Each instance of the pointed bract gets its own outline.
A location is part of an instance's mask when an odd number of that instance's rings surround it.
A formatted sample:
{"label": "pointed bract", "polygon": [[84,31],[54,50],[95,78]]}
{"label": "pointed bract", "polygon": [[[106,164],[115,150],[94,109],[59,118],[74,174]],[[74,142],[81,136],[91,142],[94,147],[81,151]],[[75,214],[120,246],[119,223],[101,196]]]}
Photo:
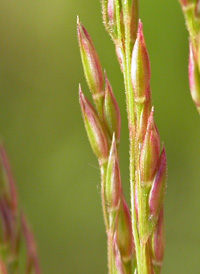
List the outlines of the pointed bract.
{"label": "pointed bract", "polygon": [[164,257],[165,245],[165,241],[164,222],[164,209],[162,208],[160,212],[156,228],[153,234],[152,239],[152,245],[153,263],[156,268],[161,269]]}
{"label": "pointed bract", "polygon": [[191,43],[190,44],[189,64],[189,79],[191,94],[194,102],[199,109],[200,107],[200,74],[199,70],[198,65],[195,59],[194,54],[193,48]]}
{"label": "pointed bract", "polygon": [[106,181],[105,188],[105,192],[106,202],[108,209],[113,210],[117,208],[119,204],[120,200],[121,191],[121,180],[119,164],[117,149],[116,144],[115,135],[113,134],[112,144],[111,146],[109,158],[108,163]]}
{"label": "pointed bract", "polygon": [[141,151],[140,159],[140,163],[141,179],[143,183],[148,182],[152,180],[155,174],[158,163],[160,152],[160,139],[157,128],[154,121],[153,116],[154,111],[152,107],[152,110],[148,120],[147,130],[146,133]]}
{"label": "pointed bract", "polygon": [[106,74],[105,73],[106,84],[105,91],[104,106],[103,110],[104,118],[105,123],[110,136],[111,138],[114,132],[115,133],[117,142],[119,142],[120,137],[121,125],[121,120],[120,111],[116,100],[113,93],[112,88]]}
{"label": "pointed bract", "polygon": [[167,169],[166,154],[165,148],[164,146],[159,160],[157,172],[155,176],[151,190],[149,196],[149,202],[150,214],[152,219],[157,220],[159,215],[160,210],[163,205],[165,193],[166,191]]}
{"label": "pointed bract", "polygon": [[116,226],[116,238],[118,247],[123,261],[127,261],[130,260],[133,254],[134,250],[133,240],[132,231],[131,218],[130,214],[129,209],[124,199],[122,199],[117,215]]}
{"label": "pointed bract", "polygon": [[108,145],[108,140],[105,131],[99,118],[94,108],[82,92],[81,87],[80,85],[79,88],[79,95],[80,103],[84,120],[86,131],[88,135],[89,140],[94,153],[100,161],[103,161],[107,159],[108,155],[109,146]]}
{"label": "pointed bract", "polygon": [[137,37],[133,50],[132,56],[131,71],[131,76],[132,84],[135,95],[135,100],[145,100],[146,98],[146,94],[150,89],[149,90],[150,84],[150,79],[151,75],[150,68],[150,63],[148,54],[144,38],[143,31],[142,23],[140,20],[138,30]]}
{"label": "pointed bract", "polygon": [[86,30],[82,24],[81,24],[78,19],[77,24],[78,37],[81,55],[84,71],[89,88],[95,100],[99,99],[99,97],[103,97],[104,93],[103,90],[104,82],[103,71],[101,66],[100,61],[98,56],[91,38]]}

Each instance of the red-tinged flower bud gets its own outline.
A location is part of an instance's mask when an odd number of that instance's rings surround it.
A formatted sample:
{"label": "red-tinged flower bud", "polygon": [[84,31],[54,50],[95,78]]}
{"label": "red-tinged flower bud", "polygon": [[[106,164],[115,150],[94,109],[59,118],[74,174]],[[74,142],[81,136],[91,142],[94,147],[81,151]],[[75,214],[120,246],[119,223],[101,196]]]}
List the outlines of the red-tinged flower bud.
{"label": "red-tinged flower bud", "polygon": [[104,96],[104,90],[103,92],[104,82],[103,71],[101,66],[100,61],[98,56],[91,38],[88,33],[84,27],[79,21],[79,18],[77,21],[77,27],[79,43],[81,55],[84,71],[89,88],[92,94],[95,101],[95,102]]}
{"label": "red-tinged flower bud", "polygon": [[160,139],[157,128],[154,121],[153,116],[154,111],[152,108],[148,121],[147,129],[142,147],[141,152],[140,159],[140,163],[141,179],[143,183],[152,181],[155,174],[158,163],[160,152]]}
{"label": "red-tinged flower bud", "polygon": [[189,79],[191,95],[194,102],[196,104],[197,108],[200,108],[200,74],[197,62],[195,59],[193,48],[191,43],[190,42],[190,46],[189,63]]}
{"label": "red-tinged flower bud", "polygon": [[79,87],[79,93],[80,103],[84,120],[86,131],[88,135],[89,140],[94,153],[100,161],[102,161],[106,160],[108,156],[108,152],[109,148],[108,141],[104,128],[94,108],[82,92],[81,87]]}
{"label": "red-tinged flower bud", "polygon": [[0,260],[0,274],[8,274],[6,267],[6,266],[2,260]]}
{"label": "red-tinged flower bud", "polygon": [[164,257],[165,245],[165,241],[164,222],[164,209],[162,208],[160,212],[156,228],[153,234],[152,239],[152,249],[153,261],[154,267],[158,269],[159,270],[158,273],[160,273],[163,261]]}
{"label": "red-tinged flower bud", "polygon": [[113,134],[112,144],[111,146],[109,158],[108,163],[106,181],[105,188],[105,192],[106,204],[109,210],[112,210],[117,208],[119,204],[120,200],[121,191],[121,182],[120,169],[119,164],[118,155],[115,138],[115,135]]}
{"label": "red-tinged flower bud", "polygon": [[0,147],[0,158],[2,169],[2,178],[1,178],[3,186],[2,187],[3,196],[4,194],[7,201],[15,212],[17,209],[18,203],[18,199],[16,190],[15,181],[13,177],[9,161],[4,147],[1,142]]}
{"label": "red-tinged flower bud", "polygon": [[131,217],[130,214],[129,209],[124,199],[121,200],[120,206],[117,213],[116,226],[116,237],[117,245],[118,247],[123,261],[126,262],[130,260],[133,254],[134,250],[133,238],[132,233]]}
{"label": "red-tinged flower bud", "polygon": [[151,75],[150,68],[150,63],[146,45],[145,42],[143,32],[142,22],[140,20],[138,30],[137,37],[133,50],[132,57],[131,70],[131,74],[132,84],[135,95],[135,99],[136,101],[140,101],[142,102],[146,100],[146,94],[150,89],[149,90],[150,84],[150,79]]}
{"label": "red-tinged flower bud", "polygon": [[26,218],[24,214],[22,212],[21,217],[21,221],[23,233],[23,235],[25,239],[28,256],[27,254],[27,266],[26,273],[32,273],[32,271],[36,274],[40,274],[41,272],[38,256],[37,251],[36,243],[32,232],[29,226]]}
{"label": "red-tinged flower bud", "polygon": [[105,73],[106,84],[105,91],[104,106],[103,111],[104,109],[103,115],[104,113],[104,119],[108,133],[112,139],[113,133],[115,133],[117,142],[119,142],[120,137],[121,125],[121,120],[120,111],[116,100],[113,93],[111,85],[108,79],[106,74]]}
{"label": "red-tinged flower bud", "polygon": [[161,209],[163,205],[165,193],[166,191],[167,172],[167,168],[166,153],[165,148],[164,146],[159,160],[157,172],[154,179],[151,190],[149,195],[149,199],[150,217],[152,220],[157,220]]}

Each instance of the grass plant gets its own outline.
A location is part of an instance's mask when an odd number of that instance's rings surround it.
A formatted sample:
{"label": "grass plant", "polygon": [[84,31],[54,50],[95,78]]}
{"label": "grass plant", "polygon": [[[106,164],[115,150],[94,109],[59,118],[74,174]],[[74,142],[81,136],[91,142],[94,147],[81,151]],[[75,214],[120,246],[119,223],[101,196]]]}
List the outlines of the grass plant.
{"label": "grass plant", "polygon": [[103,22],[114,43],[117,57],[123,74],[126,97],[126,104],[128,120],[130,152],[130,187],[131,209],[129,209],[123,194],[119,163],[119,151],[121,124],[120,111],[107,75],[103,70],[92,40],[89,34],[78,18],[77,23],[78,37],[82,62],[86,80],[93,99],[94,107],[82,92],[81,86],[79,86],[79,94],[81,109],[86,130],[92,149],[98,160],[101,173],[101,195],[108,245],[108,269],[110,274],[128,274],[132,273],[143,274],[161,273],[165,247],[164,232],[164,211],[163,206],[166,187],[167,168],[165,147],[161,144],[158,130],[154,121],[154,109],[151,103],[151,94],[150,81],[151,75],[149,58],[145,42],[142,23],[139,19],[139,0],[102,0]]}

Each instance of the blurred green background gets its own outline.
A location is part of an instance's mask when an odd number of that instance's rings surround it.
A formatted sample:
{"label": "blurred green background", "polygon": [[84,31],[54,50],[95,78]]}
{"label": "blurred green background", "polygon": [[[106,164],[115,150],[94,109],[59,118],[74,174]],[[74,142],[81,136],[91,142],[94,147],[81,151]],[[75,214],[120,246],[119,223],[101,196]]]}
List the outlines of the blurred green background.
{"label": "blurred green background", "polygon": [[[74,274],[93,273],[98,274],[107,273],[106,260],[106,243],[100,198],[100,182],[97,162],[91,150],[85,133],[78,101],[78,83],[81,82],[85,93],[90,96],[84,79],[76,36],[76,15],[78,14],[92,36],[103,65],[106,69],[120,107],[122,116],[121,161],[122,176],[126,197],[129,198],[128,149],[128,137],[124,90],[122,76],[116,60],[113,45],[102,24],[100,6],[100,1],[88,0],[39,0],[0,0],[0,133],[8,151],[18,186],[21,203],[27,214],[37,239],[43,272],[47,274]],[[151,60],[153,101],[155,108],[155,115],[161,138],[166,144],[169,174],[166,202],[166,253],[163,273],[199,273],[200,232],[200,119],[190,97],[188,86],[187,68],[188,56],[188,40],[183,17],[178,1],[174,0],[153,1],[141,0],[140,4],[145,36]]]}

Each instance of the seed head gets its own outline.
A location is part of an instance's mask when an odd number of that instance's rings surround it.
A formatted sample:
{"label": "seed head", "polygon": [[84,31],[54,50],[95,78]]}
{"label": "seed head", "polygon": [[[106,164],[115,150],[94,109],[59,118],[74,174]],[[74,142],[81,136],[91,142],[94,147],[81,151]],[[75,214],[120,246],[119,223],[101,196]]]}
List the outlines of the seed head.
{"label": "seed head", "polygon": [[107,159],[108,155],[108,148],[109,148],[108,144],[108,140],[106,135],[105,130],[101,122],[95,109],[84,95],[81,90],[81,86],[79,86],[79,97],[84,121],[87,134],[92,148],[94,153],[100,161],[103,161]]}
{"label": "seed head", "polygon": [[101,66],[100,61],[98,56],[91,38],[88,33],[84,27],[80,22],[78,18],[77,23],[77,27],[78,37],[81,55],[84,71],[87,82],[90,90],[95,99],[99,99],[98,98],[103,96],[104,95],[103,88],[104,84],[103,71]]}
{"label": "seed head", "polygon": [[132,233],[131,219],[129,209],[124,199],[122,199],[117,215],[116,226],[116,238],[118,247],[123,261],[128,261],[132,257],[134,249]]}
{"label": "seed head", "polygon": [[190,89],[192,97],[193,100],[197,107],[198,108],[200,108],[200,74],[197,62],[195,59],[194,52],[194,50],[191,43],[190,44],[189,62],[189,77]]}
{"label": "seed head", "polygon": [[107,173],[105,188],[105,192],[106,202],[108,209],[116,209],[118,206],[120,201],[121,189],[121,180],[119,164],[118,156],[115,138],[115,134],[113,134],[112,144],[111,146],[109,158],[108,162]]}
{"label": "seed head", "polygon": [[150,79],[151,75],[150,68],[150,63],[148,54],[144,38],[143,31],[142,23],[140,20],[138,30],[137,37],[133,50],[132,57],[131,70],[131,74],[132,84],[135,95],[135,99],[138,100],[146,100],[146,93],[151,90],[149,89],[150,85]]}
{"label": "seed head", "polygon": [[142,182],[147,182],[152,181],[153,178],[155,174],[158,163],[160,151],[160,139],[157,128],[154,121],[153,116],[154,111],[152,107],[152,110],[148,120],[148,123],[146,132],[143,145],[141,151],[140,162],[141,178]]}

